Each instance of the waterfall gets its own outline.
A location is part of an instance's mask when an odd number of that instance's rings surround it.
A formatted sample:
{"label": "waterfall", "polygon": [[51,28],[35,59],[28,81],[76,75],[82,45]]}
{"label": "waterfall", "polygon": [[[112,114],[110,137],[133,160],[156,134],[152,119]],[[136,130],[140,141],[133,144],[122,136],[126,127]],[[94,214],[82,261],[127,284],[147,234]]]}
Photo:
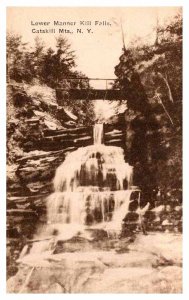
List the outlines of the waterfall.
{"label": "waterfall", "polygon": [[[58,235],[62,240],[70,238],[80,232],[85,228],[91,226],[95,227],[102,226],[108,230],[116,230],[120,232],[123,219],[129,210],[129,206],[132,189],[131,191],[133,169],[124,159],[124,153],[122,148],[113,146],[106,146],[102,144],[103,140],[103,124],[96,124],[94,127],[94,145],[79,148],[67,155],[63,163],[57,168],[54,180],[54,192],[47,199],[47,223],[41,232],[41,235]],[[48,246],[48,241],[39,246],[34,245],[33,250],[35,252],[39,249],[43,249]]]}
{"label": "waterfall", "polygon": [[[129,164],[125,162],[124,157],[123,148],[112,146],[106,146],[102,144],[103,138],[103,124],[95,124],[94,129],[94,145],[79,148],[68,155],[63,163],[57,168],[54,180],[54,188],[55,192],[51,194],[47,201],[47,215],[49,224],[67,224],[94,225],[103,222],[109,222],[113,220],[118,220],[120,214],[120,223],[128,210],[131,192],[130,188],[132,184],[132,177],[133,169]],[[122,214],[116,212],[123,207]]]}
{"label": "waterfall", "polygon": [[102,144],[103,142],[103,123],[96,123],[94,126],[93,132],[94,140],[94,144]]}
{"label": "waterfall", "polygon": [[71,223],[86,224],[90,225],[99,222],[111,220],[114,212],[118,208],[125,202],[129,203],[128,198],[128,189],[132,184],[132,167],[127,163],[124,160],[123,150],[119,147],[107,146],[100,144],[77,149],[77,150],[68,155],[63,163],[57,169],[54,180],[54,187],[55,191],[48,199],[47,203],[48,219],[49,223]]}

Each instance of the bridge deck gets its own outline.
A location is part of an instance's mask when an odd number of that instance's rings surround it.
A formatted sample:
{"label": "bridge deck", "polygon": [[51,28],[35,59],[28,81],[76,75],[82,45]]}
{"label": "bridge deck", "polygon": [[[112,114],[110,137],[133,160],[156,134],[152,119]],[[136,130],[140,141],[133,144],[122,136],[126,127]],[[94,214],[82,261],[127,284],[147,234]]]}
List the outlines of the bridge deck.
{"label": "bridge deck", "polygon": [[[88,89],[90,90],[84,89],[73,89],[69,90],[69,98],[72,100],[79,100],[77,99],[86,100],[96,100],[100,99],[109,100],[122,100],[126,99],[124,93],[124,91],[116,89]],[[63,99],[67,97],[67,91],[63,89],[59,88],[61,89],[56,89],[56,93],[57,99]]]}

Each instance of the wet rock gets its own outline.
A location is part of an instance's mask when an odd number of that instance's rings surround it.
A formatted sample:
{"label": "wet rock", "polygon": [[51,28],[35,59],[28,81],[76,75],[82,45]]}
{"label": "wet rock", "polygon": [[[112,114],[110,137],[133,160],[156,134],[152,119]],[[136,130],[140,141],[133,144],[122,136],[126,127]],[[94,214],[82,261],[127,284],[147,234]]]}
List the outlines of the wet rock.
{"label": "wet rock", "polygon": [[[181,258],[181,254],[176,247],[181,244],[181,235],[163,234],[155,234],[150,236],[138,236],[134,242],[129,245],[129,252],[117,254],[113,249],[110,251],[94,250],[71,253],[66,252],[57,254],[53,254],[45,253],[26,256],[21,260],[19,270],[17,274],[9,279],[7,283],[7,289],[9,293],[78,293],[182,293],[182,269],[177,263]],[[164,263],[155,268],[153,266],[161,252]],[[128,244],[129,240],[125,238],[122,247]],[[118,248],[119,241],[113,243]]]}

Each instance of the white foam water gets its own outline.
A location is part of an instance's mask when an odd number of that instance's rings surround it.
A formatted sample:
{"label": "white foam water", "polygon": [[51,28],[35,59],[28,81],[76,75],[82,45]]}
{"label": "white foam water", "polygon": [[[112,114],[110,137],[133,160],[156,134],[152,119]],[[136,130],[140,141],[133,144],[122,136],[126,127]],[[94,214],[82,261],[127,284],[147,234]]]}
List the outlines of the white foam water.
{"label": "white foam water", "polygon": [[[98,228],[103,228],[109,230],[121,231],[121,227],[122,221],[128,211],[131,194],[133,168],[129,164],[125,162],[123,150],[119,147],[111,146],[106,146],[102,144],[103,138],[103,124],[96,124],[94,127],[94,145],[82,147],[67,155],[65,161],[57,168],[54,180],[54,192],[47,199],[47,224],[40,234],[40,236],[56,235],[59,239],[63,240],[68,239],[84,230],[88,227],[92,226]],[[48,242],[44,241],[41,245],[34,243],[33,250],[35,253],[39,251],[43,252],[47,247]]]}

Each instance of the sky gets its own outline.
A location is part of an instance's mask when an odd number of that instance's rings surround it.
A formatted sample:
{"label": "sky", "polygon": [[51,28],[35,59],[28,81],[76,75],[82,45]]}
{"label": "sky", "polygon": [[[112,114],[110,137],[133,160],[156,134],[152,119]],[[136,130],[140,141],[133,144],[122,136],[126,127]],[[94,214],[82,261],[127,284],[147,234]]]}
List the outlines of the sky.
{"label": "sky", "polygon": [[[155,39],[155,34],[154,29],[157,23],[157,16],[160,24],[163,24],[166,20],[174,16],[178,11],[179,7],[144,7],[104,8],[80,8],[46,7],[9,7],[7,10],[7,30],[17,33],[23,36],[23,42],[29,42],[32,46],[34,43],[34,38],[38,35],[45,43],[49,47],[55,47],[55,35],[57,38],[59,28],[69,30],[74,33],[67,33],[63,34],[69,40],[76,55],[77,70],[82,72],[91,78],[115,78],[114,71],[114,67],[118,64],[123,45],[122,39],[121,22],[123,29],[125,42],[126,46],[138,36],[142,40],[146,40],[152,43]],[[45,29],[56,29],[56,34],[52,33],[32,33],[32,30]],[[91,85],[95,87],[106,88],[106,81],[91,81]],[[54,26],[54,21],[67,22],[77,22],[72,26]],[[31,25],[31,22],[50,22],[49,26],[35,25]],[[95,21],[101,22],[103,21],[112,25],[95,25]],[[91,25],[80,25],[80,21],[91,22]],[[77,33],[77,29],[81,29],[83,33]],[[90,33],[86,30],[90,28]]]}

